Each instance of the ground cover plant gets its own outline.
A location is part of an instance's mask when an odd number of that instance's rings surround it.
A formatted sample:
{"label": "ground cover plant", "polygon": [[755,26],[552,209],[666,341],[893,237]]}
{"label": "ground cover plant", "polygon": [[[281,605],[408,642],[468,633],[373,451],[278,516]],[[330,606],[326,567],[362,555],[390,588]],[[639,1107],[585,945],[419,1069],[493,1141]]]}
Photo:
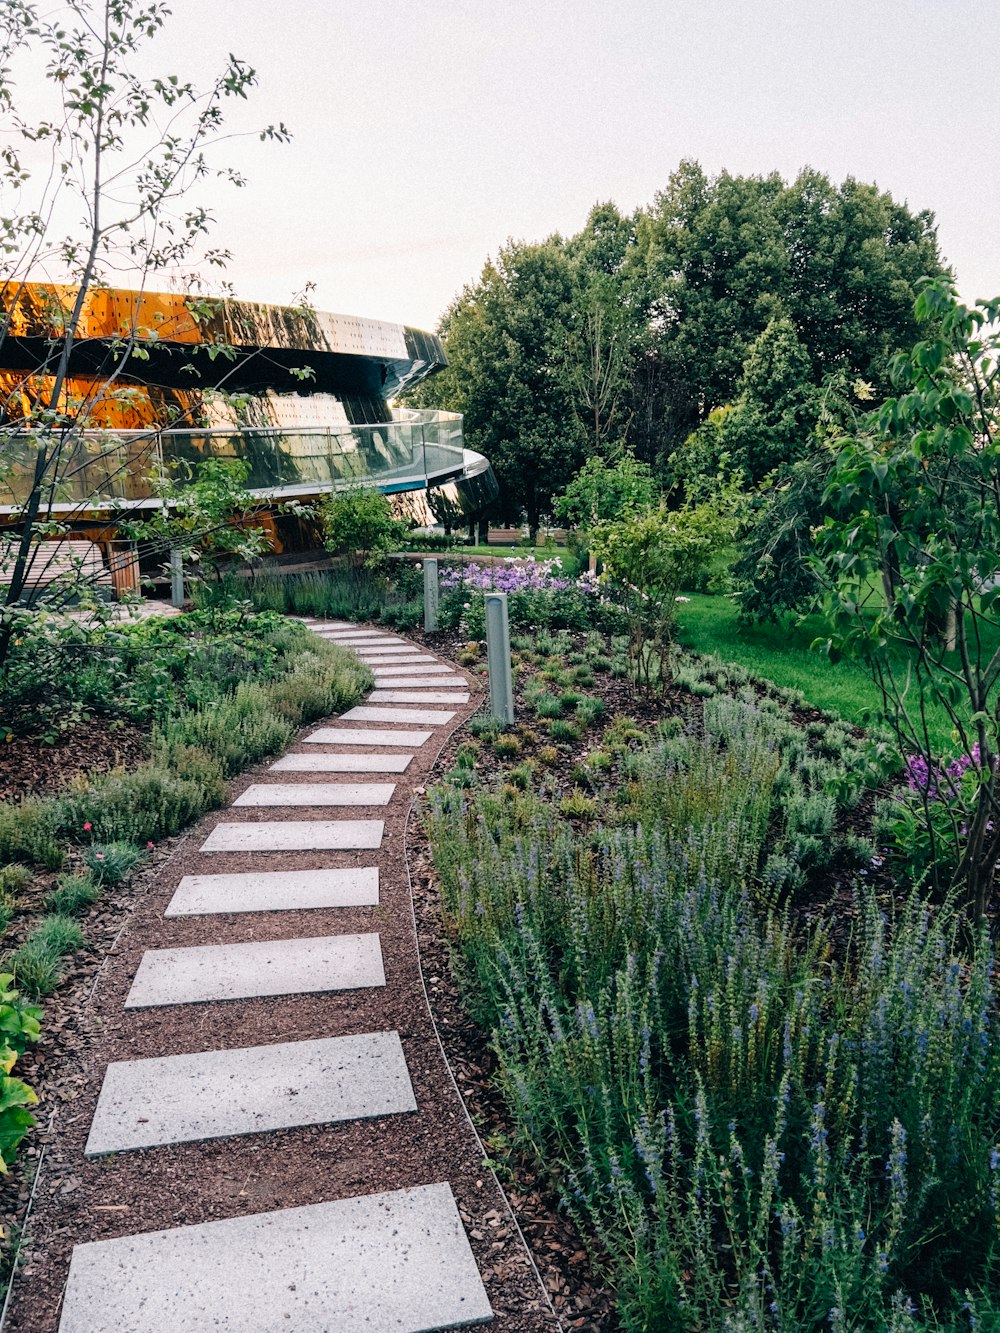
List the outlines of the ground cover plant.
{"label": "ground cover plant", "polygon": [[[365,622],[379,622],[400,629],[412,628],[423,621],[422,571],[408,562],[398,561],[381,565],[377,568],[336,565],[331,568],[286,574],[275,571],[266,571],[251,578],[232,578],[225,583],[222,596],[246,598],[259,610],[275,610],[283,613]],[[213,590],[206,590],[206,599],[214,596]]]}
{"label": "ground cover plant", "polygon": [[156,844],[225,800],[225,779],[285,746],[300,725],[350,706],[370,683],[371,675],[353,656],[272,612],[258,614],[230,605],[108,633],[91,644],[93,662],[67,683],[67,691],[82,683],[90,693],[75,701],[82,710],[104,706],[133,711],[149,728],[147,757],[132,768],[77,778],[56,794],[0,804],[0,907],[7,967],[23,990],[34,997],[50,994],[62,980],[63,959],[85,945],[79,921],[109,886],[120,885]]}
{"label": "ground cover plant", "polygon": [[[802,693],[768,687],[737,665],[681,658],[662,697],[636,696],[626,712],[627,677],[615,673],[622,647],[599,636],[542,632],[515,636],[521,726],[505,733],[483,720],[429,800],[427,823],[440,889],[443,922],[466,1005],[491,1046],[514,1145],[559,1180],[564,1202],[616,1290],[623,1329],[925,1330],[993,1327],[1000,1159],[1000,1078],[992,956],[986,932],[969,939],[958,914],[891,880],[881,847],[870,842],[872,790],[885,776],[856,729],[809,707]],[[581,721],[578,711],[588,697],[606,706]]]}

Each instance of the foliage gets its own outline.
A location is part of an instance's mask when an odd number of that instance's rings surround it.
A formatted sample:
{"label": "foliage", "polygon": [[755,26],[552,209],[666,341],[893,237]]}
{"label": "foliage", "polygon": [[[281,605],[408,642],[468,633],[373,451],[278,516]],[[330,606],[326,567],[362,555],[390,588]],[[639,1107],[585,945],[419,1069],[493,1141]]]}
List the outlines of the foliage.
{"label": "foliage", "polygon": [[704,503],[669,512],[665,507],[638,517],[627,517],[597,526],[592,533],[592,551],[604,563],[604,577],[622,606],[628,623],[630,667],[638,680],[648,687],[657,675],[664,681],[669,676],[668,659],[675,632],[678,596],[699,569],[705,565],[716,548],[731,536],[732,522],[719,503]]}
{"label": "foliage", "polygon": [[7,957],[6,964],[11,970],[17,985],[33,998],[42,998],[55,990],[61,981],[63,973],[61,959],[83,947],[85,940],[79,924],[71,918],[53,914],[43,918],[22,945]]}
{"label": "foliage", "polygon": [[830,587],[825,607],[833,625],[828,651],[858,656],[872,672],[902,753],[917,756],[928,774],[947,772],[948,758],[940,755],[928,724],[929,704],[946,712],[960,751],[970,758],[961,781],[926,784],[918,794],[929,851],[929,872],[936,887],[960,890],[975,921],[984,915],[1000,854],[1000,625],[997,614],[1000,597],[1000,379],[998,371],[1000,300],[970,309],[959,302],[949,282],[925,285],[915,309],[929,336],[895,359],[892,374],[898,393],[871,417],[864,432],[840,443],[824,494],[830,512],[820,533],[820,571]]}
{"label": "foliage", "polygon": [[820,600],[821,588],[812,560],[815,529],[821,526],[825,513],[823,495],[833,456],[823,448],[790,467],[779,469],[770,487],[753,498],[751,515],[745,525],[733,574],[738,592],[740,617],[747,621],[777,621],[782,615],[807,612]]}
{"label": "foliage", "polygon": [[[836,952],[821,925],[802,931],[769,903],[765,873],[767,829],[790,816],[774,748],[784,725],[779,713],[721,695],[706,708],[705,731],[679,732],[637,750],[607,744],[616,761],[595,795],[571,799],[566,814],[538,795],[439,788],[432,792],[428,826],[465,1001],[491,1042],[519,1145],[559,1175],[566,1208],[606,1259],[624,1330],[873,1330],[965,1327],[963,1308],[988,1309],[998,1238],[1000,1048],[992,958],[985,934],[962,960],[956,918],[913,898],[892,924],[863,889],[856,894],[857,930]],[[627,806],[615,813],[624,775]]]}
{"label": "foliage", "polygon": [[120,523],[122,534],[163,551],[178,550],[184,559],[186,579],[199,569],[220,578],[223,565],[238,559],[250,563],[259,559],[271,549],[269,533],[254,519],[271,507],[246,487],[251,467],[242,459],[208,458],[194,465],[179,463],[176,475],[157,478],[152,490],[162,505],[145,517]]}
{"label": "foliage", "polygon": [[[524,509],[533,527],[586,457],[616,458],[624,448],[676,480],[681,472],[677,450],[716,410],[739,402],[737,451],[753,478],[800,454],[808,443],[813,395],[834,376],[866,380],[878,400],[888,394],[890,354],[916,337],[912,306],[920,278],[943,272],[932,214],[912,211],[875,187],[849,178],[840,185],[808,168],[789,184],[778,176],[707,175],[695,162],[684,161],[648,207],[627,218],[609,204],[595,206],[582,231],[569,238],[551,237],[536,246],[511,241],[455,301],[440,324],[451,366],[419,387],[418,402],[464,412],[467,442],[492,460],[502,491],[497,513],[510,519]],[[696,476],[693,452],[711,451],[712,440],[699,438],[696,448],[688,443],[686,477]]]}
{"label": "foliage", "polygon": [[409,628],[421,622],[423,614],[422,579],[421,572],[408,562],[398,561],[379,569],[341,567],[290,575],[262,575],[251,581],[233,579],[224,584],[223,596],[246,596],[256,607],[324,618],[341,618],[356,622],[378,621],[400,628]]}
{"label": "foliage", "polygon": [[660,498],[660,489],[648,466],[626,453],[611,466],[598,456],[590,457],[563,492],[554,502],[554,512],[558,519],[576,528],[589,529],[603,521],[614,521],[655,508]]}
{"label": "foliage", "polygon": [[147,722],[182,706],[217,700],[247,676],[269,677],[281,668],[277,636],[283,622],[271,612],[254,616],[245,602],[163,619],[154,617],[134,622],[85,623],[42,613],[34,615],[12,646],[7,668],[0,680],[0,721],[11,733],[29,727],[49,743],[64,731],[88,721],[92,715]]}
{"label": "foliage", "polygon": [[324,498],[320,511],[326,549],[335,554],[346,555],[353,568],[376,567],[389,555],[404,543],[408,525],[394,517],[390,499],[374,488],[352,487],[345,490],[335,491]]}
{"label": "foliage", "polygon": [[269,663],[267,673],[233,684],[227,673],[198,687],[192,706],[175,705],[154,727],[151,758],[131,772],[117,771],[75,782],[60,796],[13,805],[0,804],[0,866],[15,861],[59,867],[64,856],[60,841],[98,840],[83,848],[84,860],[99,882],[119,882],[146,843],[173,835],[204,812],[217,807],[225,800],[225,779],[285,745],[296,726],[343,709],[358,698],[371,679],[370,672],[348,652],[270,614],[249,621],[265,634],[258,644],[258,660]]}
{"label": "foliage", "polygon": [[477,282],[466,287],[447,310],[441,326],[450,365],[423,388],[418,400],[463,412],[465,441],[489,458],[502,492],[496,510],[505,519],[518,519],[523,509],[527,516],[532,544],[542,516],[550,510],[552,497],[585,460],[587,435],[573,406],[576,399],[566,377],[566,330],[575,323],[574,299],[577,290],[574,265],[558,237],[536,245],[510,242],[486,263]]}
{"label": "foliage", "polygon": [[38,1102],[37,1096],[27,1084],[11,1075],[18,1056],[40,1036],[40,1010],[25,1003],[16,990],[12,989],[13,975],[6,972],[0,975],[0,1172],[6,1174],[14,1158],[18,1144],[36,1121],[25,1108]]}
{"label": "foliage", "polygon": [[501,563],[443,567],[440,576],[441,595],[438,622],[441,628],[459,628],[474,642],[485,638],[485,593],[493,590],[507,592],[509,621],[513,628],[559,629],[620,628],[620,612],[601,595],[595,578],[587,573],[574,578],[565,575],[559,557],[548,561],[522,560],[510,556]]}

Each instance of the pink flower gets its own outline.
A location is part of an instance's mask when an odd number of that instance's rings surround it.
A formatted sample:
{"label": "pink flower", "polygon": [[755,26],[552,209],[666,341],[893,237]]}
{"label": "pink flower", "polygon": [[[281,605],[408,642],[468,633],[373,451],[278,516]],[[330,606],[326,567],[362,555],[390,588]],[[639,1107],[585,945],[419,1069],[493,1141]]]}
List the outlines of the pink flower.
{"label": "pink flower", "polygon": [[95,855],[95,859],[100,860],[104,860],[105,858],[104,854],[96,853]]}
{"label": "pink flower", "polygon": [[148,841],[146,845],[147,849],[152,850],[155,846],[154,842]]}
{"label": "pink flower", "polygon": [[85,822],[83,826],[83,831],[87,832],[91,831],[93,825],[89,822]]}

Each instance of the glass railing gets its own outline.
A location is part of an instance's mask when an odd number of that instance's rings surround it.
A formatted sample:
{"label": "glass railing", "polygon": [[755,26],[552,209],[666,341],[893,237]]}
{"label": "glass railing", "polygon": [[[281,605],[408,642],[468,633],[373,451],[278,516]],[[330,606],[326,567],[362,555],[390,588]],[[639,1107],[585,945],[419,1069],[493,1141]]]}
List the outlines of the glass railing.
{"label": "glass railing", "polygon": [[[165,473],[182,481],[190,466],[209,458],[243,459],[249,467],[248,488],[264,496],[289,497],[366,484],[389,493],[430,487],[462,476],[466,464],[461,415],[430,410],[398,410],[389,422],[320,429],[257,428],[144,432],[80,431],[62,438],[56,463],[49,472],[56,479],[44,506],[58,511],[90,505],[143,506],[153,504],[153,477]],[[23,506],[30,494],[37,455],[37,441],[23,431],[0,431],[0,510]]]}

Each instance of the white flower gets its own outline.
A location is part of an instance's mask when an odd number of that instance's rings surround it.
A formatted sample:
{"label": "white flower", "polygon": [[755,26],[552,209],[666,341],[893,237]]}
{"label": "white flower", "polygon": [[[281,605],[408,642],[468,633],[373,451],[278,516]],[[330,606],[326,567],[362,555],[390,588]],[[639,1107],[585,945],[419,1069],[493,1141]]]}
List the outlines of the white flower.
{"label": "white flower", "polygon": [[681,596],[676,596],[675,601],[679,603],[687,603],[691,600],[689,597]]}

